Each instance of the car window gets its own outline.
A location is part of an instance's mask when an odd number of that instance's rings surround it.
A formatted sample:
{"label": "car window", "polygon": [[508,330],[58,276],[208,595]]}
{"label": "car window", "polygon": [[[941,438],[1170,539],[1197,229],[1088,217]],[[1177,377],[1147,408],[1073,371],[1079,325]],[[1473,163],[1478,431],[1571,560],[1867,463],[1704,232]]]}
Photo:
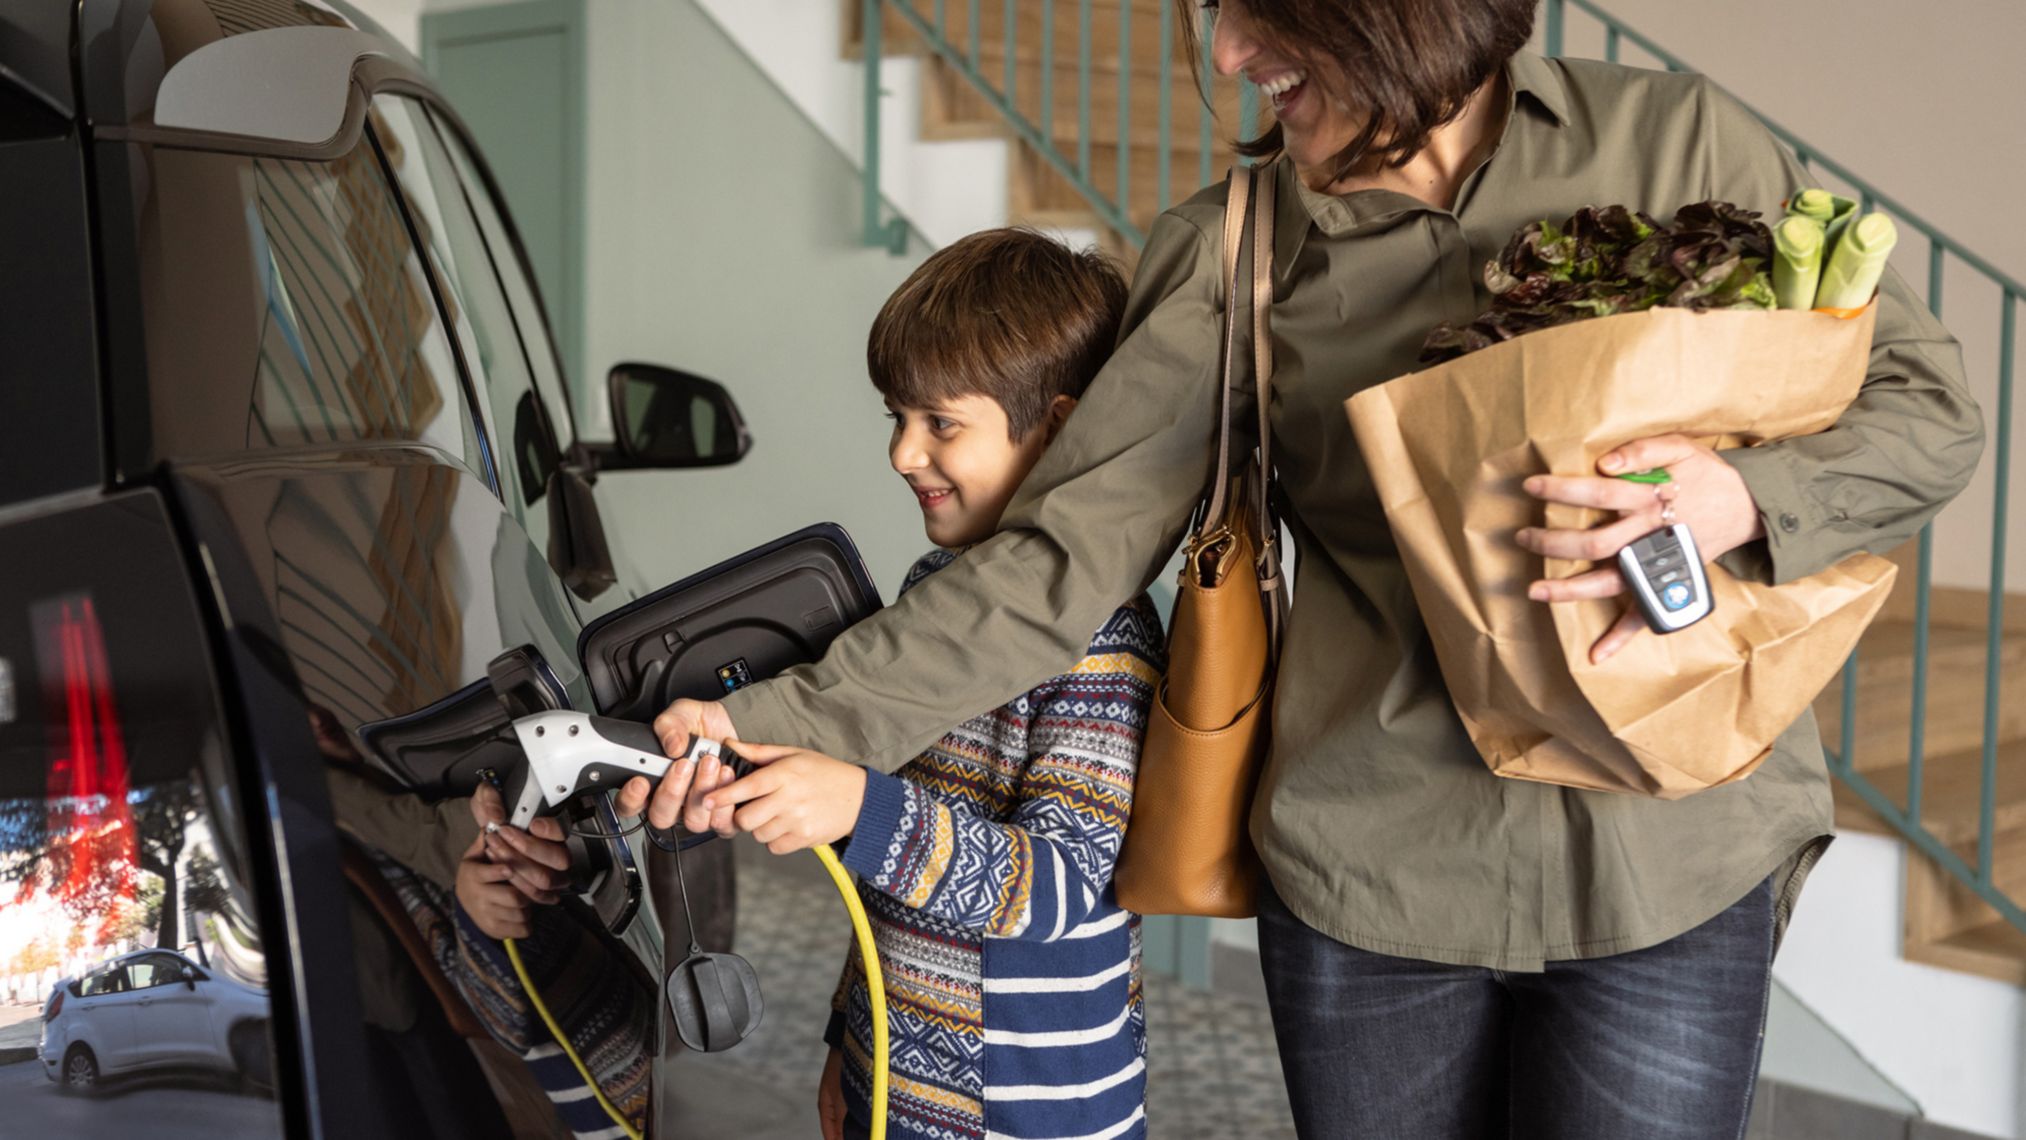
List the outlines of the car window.
{"label": "car window", "polygon": [[84,997],[101,996],[114,993],[126,992],[127,987],[127,976],[125,967],[96,972],[86,977],[80,984],[79,995]]}
{"label": "car window", "polygon": [[534,374],[536,389],[565,452],[576,439],[575,421],[568,401],[570,389],[558,357],[533,279],[512,236],[505,214],[490,192],[467,143],[450,120],[432,111],[428,115],[460,176],[466,200],[481,229],[494,266],[509,301]]}
{"label": "car window", "polygon": [[[480,476],[488,474],[483,447],[424,268],[369,146],[326,163],[159,151],[152,219],[158,221],[160,263],[149,319],[162,333],[149,339],[160,386],[175,387],[164,443],[174,448],[187,433],[190,450],[212,443],[212,426],[236,428],[244,448],[342,444],[365,440],[401,440],[429,444]],[[238,358],[240,336],[250,338],[253,375],[245,406],[190,407],[194,396],[235,391],[214,377],[220,362]],[[222,296],[186,295],[222,281],[219,259],[236,253],[252,281],[230,293],[251,296],[250,313],[235,306],[220,316]],[[239,197],[238,234],[224,235],[214,228]],[[244,196],[223,194],[228,174]]]}
{"label": "car window", "polygon": [[409,204],[411,218],[435,265],[449,311],[490,417],[506,500],[538,544],[547,542],[547,510],[531,510],[546,494],[548,481],[562,459],[544,406],[535,394],[533,376],[507,300],[492,266],[484,237],[467,204],[450,158],[430,127],[420,105],[408,99],[384,95],[374,101],[371,121],[385,158]]}
{"label": "car window", "polygon": [[146,989],[167,984],[173,980],[179,980],[171,969],[167,960],[158,956],[149,956],[130,961],[127,968],[131,986],[135,990]]}

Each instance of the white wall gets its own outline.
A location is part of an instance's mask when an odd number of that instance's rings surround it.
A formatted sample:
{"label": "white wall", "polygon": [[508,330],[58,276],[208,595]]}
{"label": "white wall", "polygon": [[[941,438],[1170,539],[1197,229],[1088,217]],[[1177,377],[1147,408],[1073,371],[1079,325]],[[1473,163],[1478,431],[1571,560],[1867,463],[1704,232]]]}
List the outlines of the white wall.
{"label": "white wall", "polygon": [[1998,1137],[2020,1137],[2026,1130],[2026,1083],[2020,1072],[2026,1053],[2026,995],[2018,987],[1902,960],[1899,953],[1906,844],[1862,833],[1841,836],[1810,877],[1774,971],[1777,979],[1844,1036],[1863,1056],[1907,1092],[1939,1123]]}
{"label": "white wall", "polygon": [[[922,64],[916,59],[889,57],[882,64],[881,189],[936,247],[979,229],[1006,224],[1008,145],[1001,140],[955,140],[924,144],[920,141]],[[695,0],[779,87],[790,101],[862,168],[864,151],[863,70],[858,62],[843,57],[844,6],[841,0]]]}
{"label": "white wall", "polygon": [[[863,368],[867,330],[880,304],[927,252],[919,238],[905,258],[860,245],[857,171],[690,0],[659,0],[652,4],[594,4],[589,29],[586,343],[600,369],[620,359],[640,359],[683,367],[726,383],[745,410],[756,444],[737,467],[683,474],[680,498],[666,502],[668,477],[618,474],[601,477],[600,498],[615,503],[618,517],[664,518],[660,533],[628,534],[626,545],[652,581],[687,572],[813,521],[838,521],[854,533],[889,599],[907,565],[928,547],[913,499],[885,463],[888,424]],[[603,402],[579,396],[579,421],[586,433],[606,432]]]}

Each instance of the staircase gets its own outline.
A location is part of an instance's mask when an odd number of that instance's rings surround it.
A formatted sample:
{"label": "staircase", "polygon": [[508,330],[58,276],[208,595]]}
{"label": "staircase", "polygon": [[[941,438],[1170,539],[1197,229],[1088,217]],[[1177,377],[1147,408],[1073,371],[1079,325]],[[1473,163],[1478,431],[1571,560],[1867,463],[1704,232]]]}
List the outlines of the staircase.
{"label": "staircase", "polygon": [[[1911,543],[1893,556],[1902,565],[1898,587],[1844,672],[1814,703],[1826,748],[1969,867],[1977,867],[1984,806],[1985,685],[1990,644],[1987,593],[1936,586],[1929,590],[1924,710],[1920,731],[1919,810],[1908,811],[1914,776],[1914,706],[1920,646],[1916,557]],[[1902,954],[1910,960],[2026,986],[2026,934],[1932,858],[1909,858],[1903,898]],[[1992,884],[2011,899],[2026,899],[2026,700],[2015,699],[1997,708],[1991,850]],[[1836,783],[1836,819],[1839,830],[1900,837],[1901,828],[1881,815],[1847,776]],[[2026,677],[2026,595],[2005,597],[1996,670],[2000,676]],[[1844,747],[1846,700],[1853,748]]]}
{"label": "staircase", "polygon": [[[1008,169],[1009,222],[1040,228],[1095,232],[1104,248],[1131,266],[1155,217],[1175,200],[1216,179],[1237,160],[1230,146],[1234,125],[1258,113],[1238,80],[1216,78],[1203,61],[1193,70],[1172,0],[1090,0],[1080,3],[1021,0],[910,0],[879,4],[881,55],[919,58],[923,61],[922,140],[1008,139],[1015,150]],[[865,3],[844,0],[844,57],[864,58]]]}

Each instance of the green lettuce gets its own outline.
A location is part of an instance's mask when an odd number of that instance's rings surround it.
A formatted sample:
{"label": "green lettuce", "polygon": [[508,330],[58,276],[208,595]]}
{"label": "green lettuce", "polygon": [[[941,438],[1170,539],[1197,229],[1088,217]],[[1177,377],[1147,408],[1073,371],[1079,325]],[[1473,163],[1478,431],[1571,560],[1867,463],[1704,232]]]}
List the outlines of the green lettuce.
{"label": "green lettuce", "polygon": [[1681,207],[1665,227],[1646,214],[1623,206],[1584,207],[1559,225],[1543,219],[1517,231],[1502,253],[1485,267],[1485,283],[1493,297],[1491,308],[1465,324],[1445,323],[1429,333],[1420,358],[1422,364],[1440,363],[1541,328],[1661,306],[1694,309],[1773,309],[1777,302],[1769,272],[1773,254],[1772,236],[1757,212],[1713,200]]}

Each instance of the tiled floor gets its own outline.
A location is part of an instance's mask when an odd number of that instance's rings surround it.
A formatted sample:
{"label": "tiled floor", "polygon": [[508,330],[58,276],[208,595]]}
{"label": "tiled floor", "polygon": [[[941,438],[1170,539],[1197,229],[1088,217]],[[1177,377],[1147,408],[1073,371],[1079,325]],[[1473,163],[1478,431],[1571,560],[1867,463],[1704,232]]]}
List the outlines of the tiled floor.
{"label": "tiled floor", "polygon": [[[740,896],[738,951],[753,963],[761,979],[766,1006],[762,1027],[754,1037],[725,1053],[682,1059],[680,1135],[745,1140],[808,1140],[819,1135],[814,1105],[815,1085],[827,1052],[820,1037],[851,930],[834,887],[813,856],[775,858],[748,840],[739,840]],[[1147,977],[1150,1134],[1160,1140],[1294,1140],[1267,1009],[1257,1001],[1199,990],[1154,974]],[[1888,1113],[1772,1082],[1762,1082],[1748,1136],[1752,1140],[1853,1140],[1861,1136],[1967,1137]]]}
{"label": "tiled floor", "polygon": [[[803,854],[779,860],[741,840],[738,951],[752,962],[760,977],[766,1006],[762,1027],[752,1038],[725,1053],[684,1059],[685,1135],[739,1137],[743,1140],[805,1140],[818,1135],[814,1108],[815,1084],[827,1052],[820,1037],[850,932],[839,898],[815,858]],[[1147,978],[1150,1133],[1165,1140],[1292,1139],[1293,1132],[1266,1010],[1255,1003],[1200,991],[1160,976]]]}

